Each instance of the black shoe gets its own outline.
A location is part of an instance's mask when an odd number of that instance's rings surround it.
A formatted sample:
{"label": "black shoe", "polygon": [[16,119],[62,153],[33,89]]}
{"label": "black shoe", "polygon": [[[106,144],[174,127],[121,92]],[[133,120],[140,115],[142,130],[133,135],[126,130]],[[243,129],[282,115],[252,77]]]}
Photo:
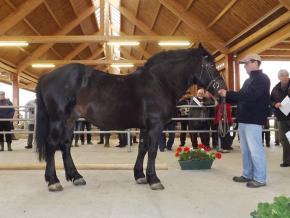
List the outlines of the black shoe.
{"label": "black shoe", "polygon": [[172,147],[167,147],[166,146],[167,150],[171,151],[172,149]]}
{"label": "black shoe", "polygon": [[270,147],[270,144],[266,144],[266,147]]}
{"label": "black shoe", "polygon": [[233,181],[236,182],[243,183],[252,181],[252,179],[249,179],[242,176],[235,176],[234,178],[233,176]]}
{"label": "black shoe", "polygon": [[160,149],[160,152],[165,152],[165,149]]}
{"label": "black shoe", "polygon": [[279,165],[281,166],[279,167],[290,167],[290,164],[285,163],[283,163]]}
{"label": "black shoe", "polygon": [[104,142],[102,141],[100,141],[96,144],[104,144]]}
{"label": "black shoe", "polygon": [[247,182],[247,187],[252,188],[258,188],[264,186],[266,186],[266,183],[261,183],[254,180]]}
{"label": "black shoe", "polygon": [[32,147],[32,145],[28,145],[24,147],[27,149],[31,149]]}
{"label": "black shoe", "polygon": [[93,143],[91,142],[87,142],[88,145],[93,145]]}
{"label": "black shoe", "polygon": [[120,145],[114,146],[117,147],[121,148],[126,146],[127,145],[122,145],[118,144]]}

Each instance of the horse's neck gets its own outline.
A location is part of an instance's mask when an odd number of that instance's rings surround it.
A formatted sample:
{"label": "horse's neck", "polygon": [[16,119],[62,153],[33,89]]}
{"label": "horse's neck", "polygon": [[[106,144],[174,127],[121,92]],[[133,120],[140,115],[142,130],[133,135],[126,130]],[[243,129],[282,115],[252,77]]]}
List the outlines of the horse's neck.
{"label": "horse's neck", "polygon": [[192,77],[190,71],[186,70],[181,70],[178,72],[171,72],[165,73],[167,72],[162,73],[163,81],[165,81],[165,84],[168,88],[172,94],[174,94],[176,99],[180,99],[191,85],[191,81],[190,81]]}

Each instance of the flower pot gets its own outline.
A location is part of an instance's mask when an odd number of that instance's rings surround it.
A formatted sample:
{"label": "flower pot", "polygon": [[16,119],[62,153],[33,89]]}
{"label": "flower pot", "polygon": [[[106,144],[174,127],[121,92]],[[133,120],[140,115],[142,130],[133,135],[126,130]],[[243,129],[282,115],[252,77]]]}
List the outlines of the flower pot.
{"label": "flower pot", "polygon": [[206,169],[210,169],[212,165],[213,161],[214,160],[208,159],[210,160],[188,160],[180,161],[179,159],[179,163],[180,165],[182,170],[193,170]]}

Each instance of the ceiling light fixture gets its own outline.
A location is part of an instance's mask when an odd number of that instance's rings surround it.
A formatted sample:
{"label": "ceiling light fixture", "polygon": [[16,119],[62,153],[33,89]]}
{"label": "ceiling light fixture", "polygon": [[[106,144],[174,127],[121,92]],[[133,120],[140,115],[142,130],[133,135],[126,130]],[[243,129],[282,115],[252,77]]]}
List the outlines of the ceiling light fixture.
{"label": "ceiling light fixture", "polygon": [[0,41],[0,46],[5,47],[24,47],[29,45],[29,43],[25,41]]}
{"label": "ceiling light fixture", "polygon": [[111,41],[106,44],[113,46],[115,45],[118,46],[136,46],[140,44],[140,42],[136,41]]}
{"label": "ceiling light fixture", "polygon": [[111,64],[111,67],[119,68],[124,67],[125,69],[125,67],[129,68],[130,67],[134,67],[134,64],[130,63],[123,63],[125,64],[119,63],[115,63],[117,64]]}
{"label": "ceiling light fixture", "polygon": [[30,65],[34,68],[54,68],[55,66],[55,64],[50,63],[44,64],[40,63],[37,63]]}
{"label": "ceiling light fixture", "polygon": [[161,41],[157,44],[160,46],[189,46],[191,43],[192,42],[186,41]]}

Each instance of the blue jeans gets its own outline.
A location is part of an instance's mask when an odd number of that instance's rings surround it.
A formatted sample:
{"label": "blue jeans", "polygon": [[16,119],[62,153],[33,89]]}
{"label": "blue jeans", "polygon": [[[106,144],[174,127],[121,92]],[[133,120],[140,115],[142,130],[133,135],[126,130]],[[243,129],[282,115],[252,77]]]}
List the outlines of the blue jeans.
{"label": "blue jeans", "polygon": [[266,183],[266,157],[264,148],[262,142],[262,125],[250,124],[240,123],[238,128],[240,140],[240,144],[243,160],[243,175],[245,178],[252,179],[261,183]]}
{"label": "blue jeans", "polygon": [[[166,135],[165,133],[161,133],[160,137],[159,138],[159,148],[160,150],[164,150],[167,146],[167,149],[171,149],[174,142],[175,137],[175,133],[169,133],[169,137],[167,143],[166,142]],[[175,125],[176,125],[175,121],[171,121],[171,122],[167,124],[164,128],[164,130],[170,130],[174,131],[175,129]]]}

